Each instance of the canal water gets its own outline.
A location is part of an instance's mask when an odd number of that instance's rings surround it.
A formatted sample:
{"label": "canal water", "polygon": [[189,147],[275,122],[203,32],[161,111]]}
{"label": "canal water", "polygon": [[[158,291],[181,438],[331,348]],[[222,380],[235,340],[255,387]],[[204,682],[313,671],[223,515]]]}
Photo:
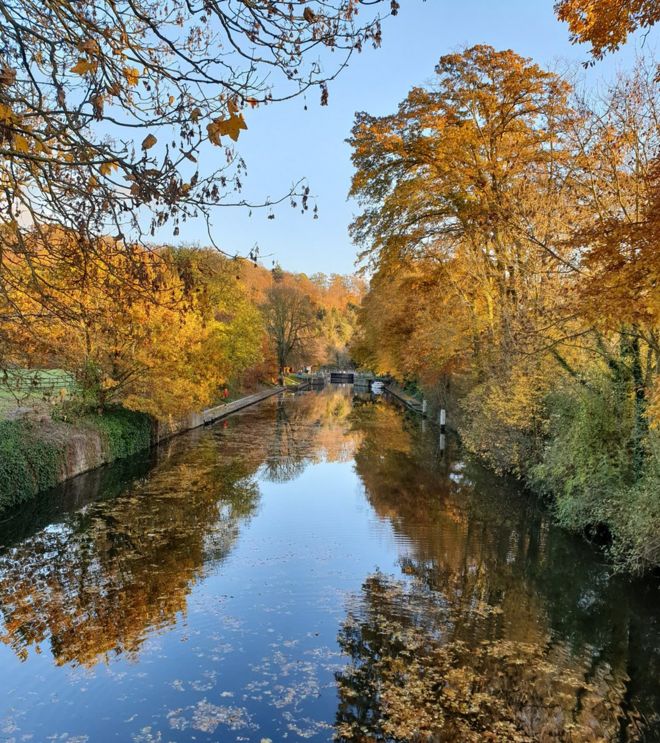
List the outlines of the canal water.
{"label": "canal water", "polygon": [[655,582],[629,582],[615,575],[594,549],[556,528],[532,498],[471,460],[450,437],[442,447],[437,430],[388,401],[338,387],[272,398],[217,425],[181,436],[150,454],[81,477],[0,523],[0,740],[85,742],[252,741],[660,741],[660,593]]}

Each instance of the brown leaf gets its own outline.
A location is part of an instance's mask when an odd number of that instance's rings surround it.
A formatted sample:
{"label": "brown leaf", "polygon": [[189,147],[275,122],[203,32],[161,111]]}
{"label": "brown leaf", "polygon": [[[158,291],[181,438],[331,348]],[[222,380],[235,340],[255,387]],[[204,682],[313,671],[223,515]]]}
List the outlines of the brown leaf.
{"label": "brown leaf", "polygon": [[97,54],[100,50],[97,42],[93,39],[87,39],[76,46],[81,51],[90,54]]}
{"label": "brown leaf", "polygon": [[97,120],[101,120],[102,116],[103,116],[104,98],[102,94],[94,95],[90,100],[93,108],[94,115]]}
{"label": "brown leaf", "polygon": [[148,134],[142,142],[141,146],[143,150],[147,150],[153,147],[157,143],[157,138],[152,134]]}
{"label": "brown leaf", "polygon": [[8,66],[5,66],[0,69],[0,85],[8,86],[13,84],[16,79],[16,70]]}
{"label": "brown leaf", "polygon": [[70,71],[74,73],[80,75],[84,75],[96,71],[98,64],[96,61],[82,58],[79,58],[76,64],[72,67]]}

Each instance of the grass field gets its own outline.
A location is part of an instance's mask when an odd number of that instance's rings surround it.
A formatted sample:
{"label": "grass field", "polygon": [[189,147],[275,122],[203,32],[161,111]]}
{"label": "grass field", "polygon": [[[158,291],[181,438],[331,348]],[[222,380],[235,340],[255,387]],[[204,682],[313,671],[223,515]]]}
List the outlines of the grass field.
{"label": "grass field", "polygon": [[71,393],[75,384],[73,376],[64,370],[54,369],[50,370],[30,369],[10,369],[0,371],[0,419],[5,418],[18,407],[26,407],[38,409],[47,406],[49,402]]}

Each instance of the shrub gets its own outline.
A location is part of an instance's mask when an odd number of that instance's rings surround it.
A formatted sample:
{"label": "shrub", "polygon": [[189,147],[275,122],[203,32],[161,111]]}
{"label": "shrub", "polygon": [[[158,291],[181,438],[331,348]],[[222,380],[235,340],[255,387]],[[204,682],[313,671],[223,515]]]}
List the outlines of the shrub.
{"label": "shrub", "polygon": [[499,473],[509,472],[523,478],[531,465],[539,461],[546,420],[546,413],[543,403],[548,391],[548,380],[544,368],[532,362],[498,370],[495,378],[475,386],[462,400],[459,430],[463,441],[470,450],[477,454]]}
{"label": "shrub", "polygon": [[106,410],[102,415],[87,415],[84,420],[100,431],[106,442],[108,449],[108,458],[112,460],[127,457],[149,447],[152,443],[154,423],[152,418],[144,413],[130,410],[120,407],[114,407]]}
{"label": "shrub", "polygon": [[62,446],[39,437],[39,424],[27,421],[0,421],[0,509],[5,509],[32,498],[39,492],[55,485],[59,481],[64,458]]}
{"label": "shrub", "polygon": [[88,414],[75,421],[43,425],[26,419],[0,422],[0,511],[32,498],[61,481],[65,457],[67,437],[83,427],[92,427],[100,432],[105,444],[107,461],[121,459],[148,448],[152,443],[153,419],[145,414],[117,407],[108,410],[101,415]]}
{"label": "shrub", "polygon": [[627,491],[623,491],[614,501],[612,520],[613,541],[611,551],[616,563],[621,567],[633,572],[640,572],[660,565],[660,435],[657,430],[649,433],[644,474],[638,482]]}
{"label": "shrub", "polygon": [[528,480],[533,489],[547,494],[554,499],[556,515],[560,524],[574,531],[604,530],[610,537],[609,552],[619,567],[634,571],[640,571],[660,564],[660,437],[657,431],[651,431],[644,439],[645,461],[641,477],[636,470],[634,459],[634,402],[606,378],[592,380],[591,389],[569,385],[548,397],[549,432],[541,462],[528,471]]}
{"label": "shrub", "polygon": [[630,460],[628,445],[631,435],[630,415],[622,415],[621,407],[612,391],[603,383],[591,390],[568,386],[551,394],[547,401],[549,417],[549,433],[540,464],[530,470],[529,479],[534,489],[553,495],[556,500],[558,520],[565,526],[578,530],[597,523],[609,523],[613,496],[630,484]]}

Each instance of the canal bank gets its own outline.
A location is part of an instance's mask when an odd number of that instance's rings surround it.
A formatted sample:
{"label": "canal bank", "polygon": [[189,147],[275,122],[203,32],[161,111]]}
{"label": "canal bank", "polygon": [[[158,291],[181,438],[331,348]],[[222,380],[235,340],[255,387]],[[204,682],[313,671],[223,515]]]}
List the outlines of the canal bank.
{"label": "canal bank", "polygon": [[192,412],[180,418],[157,420],[144,413],[117,408],[100,415],[87,415],[75,420],[55,419],[46,414],[0,422],[0,512],[24,502],[61,483],[114,461],[136,454],[174,436],[214,422],[284,391],[305,389],[305,384],[293,388],[280,386],[269,388],[199,412]]}
{"label": "canal bank", "polygon": [[389,383],[384,387],[384,391],[395,398],[406,406],[410,410],[416,413],[422,414],[424,415],[426,411],[424,410],[423,403],[416,398],[404,392],[393,383]]}

